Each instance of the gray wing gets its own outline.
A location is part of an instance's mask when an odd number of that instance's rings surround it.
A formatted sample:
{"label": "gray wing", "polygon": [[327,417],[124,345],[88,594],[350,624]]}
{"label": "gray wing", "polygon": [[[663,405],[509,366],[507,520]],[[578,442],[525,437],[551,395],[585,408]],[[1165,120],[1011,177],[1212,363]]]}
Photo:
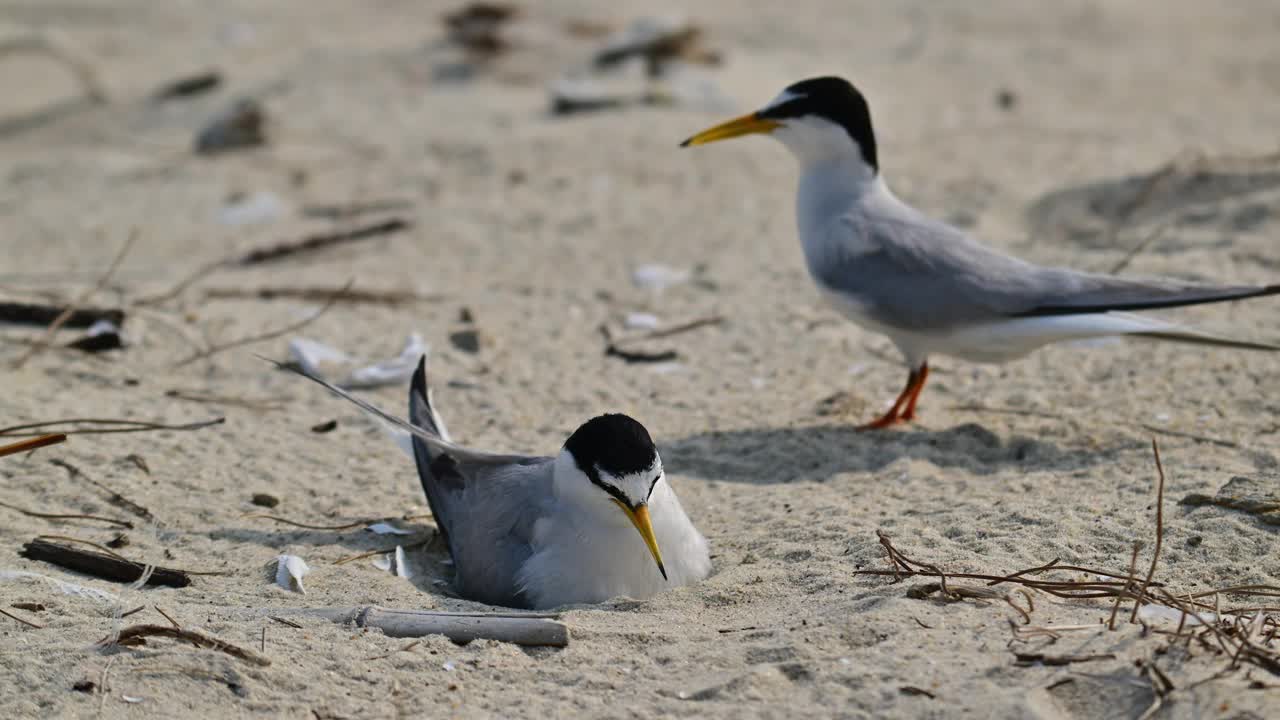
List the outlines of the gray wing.
{"label": "gray wing", "polygon": [[439,437],[444,427],[432,405],[425,372],[425,357],[414,375],[410,390],[410,422],[439,441],[434,442],[415,433],[413,437],[414,454],[420,478],[435,520],[447,544],[454,563],[456,588],[462,596],[482,602],[511,607],[529,607],[531,603],[514,581],[519,570],[532,554],[531,541],[534,521],[544,513],[551,494],[553,458],[524,456],[497,456],[465,450]]}
{"label": "gray wing", "polygon": [[1280,286],[1205,286],[1175,280],[1122,278],[1033,265],[985,247],[961,231],[912,211],[858,214],[842,217],[833,232],[844,240],[825,243],[823,250],[810,260],[810,271],[819,283],[858,302],[869,316],[885,326],[907,329],[933,329],[985,322],[1002,318],[1144,310],[1280,294]]}
{"label": "gray wing", "polygon": [[511,607],[527,607],[531,604],[514,582],[518,570],[531,554],[530,543],[534,521],[547,511],[546,504],[551,496],[552,458],[489,453],[460,446],[448,440],[441,420],[430,404],[423,357],[413,378],[410,391],[410,423],[396,417],[318,377],[297,368],[266,359],[278,367],[303,376],[381,420],[411,434],[419,476],[437,525],[447,542],[455,568],[455,583],[460,594],[472,600]]}

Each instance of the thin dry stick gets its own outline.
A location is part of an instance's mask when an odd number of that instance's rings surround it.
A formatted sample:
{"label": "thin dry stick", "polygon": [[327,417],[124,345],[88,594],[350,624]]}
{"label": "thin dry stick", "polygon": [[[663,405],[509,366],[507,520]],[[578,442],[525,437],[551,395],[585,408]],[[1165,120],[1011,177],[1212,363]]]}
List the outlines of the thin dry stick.
{"label": "thin dry stick", "polygon": [[[214,345],[203,351],[195,353],[176,363],[174,367],[182,367],[198,360],[205,359],[223,351],[263,341],[277,338],[305,327],[318,319],[334,306],[342,297],[341,293],[330,298],[319,310],[302,320],[281,328]],[[350,288],[352,282],[350,281],[343,287],[343,292]]]}
{"label": "thin dry stick", "polygon": [[53,338],[58,330],[72,315],[77,307],[82,306],[96,293],[103,289],[112,277],[138,237],[138,230],[134,229],[120,249],[106,271],[99,279],[97,283],[65,308],[61,314],[49,325],[42,338],[30,347],[26,352],[13,362],[12,368],[16,370],[21,368],[28,360],[52,343]]}
{"label": "thin dry stick", "polygon": [[1153,230],[1139,242],[1119,261],[1114,266],[1109,269],[1108,273],[1114,275],[1122,271],[1141,253],[1153,243],[1160,238],[1169,227],[1167,223],[1162,223]]}
{"label": "thin dry stick", "polygon": [[147,508],[130,500],[104,484],[93,479],[71,463],[55,458],[49,462],[68,471],[73,479],[77,478],[82,479],[110,495],[107,501],[116,506],[126,510],[149,522],[153,522],[157,519]]}
{"label": "thin dry stick", "polygon": [[168,290],[160,294],[144,298],[137,301],[133,305],[144,307],[163,303],[177,296],[197,281],[210,275],[214,272],[230,265],[231,260],[225,259],[204,265],[185,277]]}
{"label": "thin dry stick", "polygon": [[288,299],[318,302],[330,299],[336,295],[340,295],[342,302],[360,304],[395,305],[417,302],[428,302],[445,300],[447,296],[440,294],[425,295],[403,290],[351,289],[345,292],[335,287],[306,286],[308,287],[262,287],[254,289],[232,288],[213,288],[205,291],[205,297],[209,299],[256,299],[267,300]]}
{"label": "thin dry stick", "polygon": [[917,562],[908,558],[891,545],[889,536],[878,530],[876,532],[880,542],[887,552],[896,569],[900,567],[907,570],[919,568],[937,576],[939,580],[940,589],[943,595],[949,597],[954,597],[953,593],[947,588],[947,578],[943,571],[935,565]]}
{"label": "thin dry stick", "polygon": [[298,522],[279,516],[263,513],[249,513],[241,516],[245,518],[254,518],[267,519],[284,524],[305,529],[322,530],[349,530],[391,520],[400,520],[409,521],[431,517],[431,514],[409,515],[398,518],[366,518],[339,525],[320,525]]}
{"label": "thin dry stick", "polygon": [[[1148,588],[1153,579],[1160,556],[1163,539],[1163,502],[1165,479],[1157,442],[1152,438],[1152,449],[1157,471],[1156,539],[1150,567],[1139,593],[1139,597],[1146,596]],[[1142,604],[1142,599],[1136,599],[1134,605],[1130,620],[1131,624],[1136,621],[1138,611]]]}
{"label": "thin dry stick", "polygon": [[336,531],[345,530],[349,530],[368,525],[379,521],[376,519],[364,519],[340,525],[317,525],[298,522],[277,516],[263,513],[251,513],[241,516],[245,518],[253,518],[268,519],[280,523],[300,528],[316,530],[331,530]]}
{"label": "thin dry stick", "polygon": [[213,637],[197,630],[177,628],[150,624],[142,624],[122,629],[114,643],[100,641],[99,645],[105,647],[116,645],[127,645],[136,640],[148,637],[165,637],[187,642],[197,647],[216,650],[263,667],[271,665],[270,659],[254,651],[242,648]]}
{"label": "thin dry stick", "polygon": [[344,557],[334,561],[332,565],[341,565],[374,556],[392,553],[399,547],[406,551],[428,545],[430,540],[408,545],[401,545],[389,548],[375,550],[364,552],[354,555]]}
{"label": "thin dry stick", "polygon": [[176,629],[180,629],[181,627],[172,617],[161,608],[157,605],[153,605],[153,608],[160,614]]}
{"label": "thin dry stick", "polygon": [[65,435],[127,433],[162,430],[183,431],[196,430],[224,423],[225,417],[218,417],[209,420],[183,424],[169,424],[150,422],[114,419],[84,418],[75,418],[31,423],[0,428],[0,436],[23,437],[34,437],[45,433],[29,431],[67,424],[94,424],[112,426],[103,428],[68,429],[61,432]]}
{"label": "thin dry stick", "polygon": [[26,440],[6,445],[0,446],[0,457],[37,449],[66,441],[67,437],[64,433],[49,434],[40,435],[29,440]]}
{"label": "thin dry stick", "polygon": [[35,629],[44,629],[43,625],[27,620],[0,608],[0,613],[20,623]]}
{"label": "thin dry stick", "polygon": [[714,315],[693,320],[666,328],[662,328],[635,335],[621,337],[614,340],[614,345],[620,345],[638,341],[665,338],[691,331],[705,326],[722,324],[726,318],[721,315]]}
{"label": "thin dry stick", "polygon": [[[1128,591],[1133,580],[1136,569],[1137,556],[1140,550],[1142,545],[1140,541],[1134,541],[1128,575],[1128,579],[1124,588]],[[1125,595],[1117,594],[1111,612],[1107,625],[1109,630],[1115,630],[1115,621],[1119,606],[1127,593]]]}
{"label": "thin dry stick", "polygon": [[251,251],[241,257],[230,260],[227,264],[243,267],[275,262],[279,260],[296,256],[311,254],[319,250],[360,241],[408,229],[412,226],[408,221],[400,218],[391,218],[368,225],[341,230],[334,233],[309,236],[298,241],[284,243]]}
{"label": "thin dry stick", "polygon": [[195,391],[188,391],[176,389],[166,390],[163,396],[197,403],[241,407],[246,409],[264,412],[279,410],[285,407],[283,400],[272,400],[268,399],[260,400]]}
{"label": "thin dry stick", "polygon": [[8,508],[27,516],[52,520],[85,520],[102,522],[132,530],[135,526],[129,521],[87,514],[68,514],[46,513],[28,510],[5,502],[0,501],[0,507]]}
{"label": "thin dry stick", "polygon": [[1203,435],[1175,430],[1160,427],[1145,423],[1137,423],[1137,426],[1147,431],[1168,436],[1184,438],[1228,448],[1239,449],[1241,445],[1233,441],[1225,440]]}

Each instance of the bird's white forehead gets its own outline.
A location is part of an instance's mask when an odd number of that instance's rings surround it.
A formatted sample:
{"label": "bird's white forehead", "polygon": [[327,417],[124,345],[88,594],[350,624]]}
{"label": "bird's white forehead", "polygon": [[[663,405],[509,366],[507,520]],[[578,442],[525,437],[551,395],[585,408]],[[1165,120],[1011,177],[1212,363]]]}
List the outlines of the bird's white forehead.
{"label": "bird's white forehead", "polygon": [[642,502],[646,501],[656,478],[663,474],[663,469],[660,457],[656,455],[654,459],[648,468],[635,472],[622,475],[615,475],[597,467],[597,471],[602,481],[616,488],[634,502]]}
{"label": "bird's white forehead", "polygon": [[765,105],[761,110],[766,111],[796,99],[804,97],[804,95],[787,90],[784,90]]}

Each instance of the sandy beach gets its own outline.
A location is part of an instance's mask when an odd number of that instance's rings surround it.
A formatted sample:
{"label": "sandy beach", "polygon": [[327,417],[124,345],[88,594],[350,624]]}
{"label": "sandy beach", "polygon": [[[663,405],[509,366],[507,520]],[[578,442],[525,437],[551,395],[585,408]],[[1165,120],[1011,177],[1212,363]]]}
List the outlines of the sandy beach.
{"label": "sandy beach", "polygon": [[[848,76],[870,99],[885,177],[904,200],[1026,260],[1089,270],[1247,284],[1280,283],[1279,5],[1254,1],[1215,7],[1185,0],[1058,3],[705,2],[685,14],[705,50],[654,81],[637,65],[602,79],[594,111],[553,113],[552,91],[633,20],[678,16],[678,5],[521,2],[492,53],[461,48],[440,18],[462,4],[400,0],[156,3],[139,0],[20,0],[0,7],[0,302],[124,309],[123,348],[93,354],[65,347],[88,330],[27,325],[0,322],[0,428],[80,417],[208,427],[71,435],[66,443],[0,458],[0,608],[31,624],[0,615],[0,706],[7,717],[546,717],[1137,718],[1280,717],[1280,667],[1237,662],[1211,636],[1172,642],[1176,618],[1130,623],[1133,601],[1091,600],[950,577],[980,596],[925,591],[937,578],[857,574],[891,569],[878,529],[905,556],[948,573],[1004,575],[1053,562],[1126,576],[1131,560],[1144,578],[1156,541],[1158,441],[1166,477],[1156,585],[1178,595],[1280,580],[1280,354],[1113,340],[1057,346],[1000,367],[936,358],[917,424],[881,433],[854,432],[899,391],[905,372],[894,346],[825,308],[805,270],[794,223],[795,163],[779,145],[761,138],[683,151],[677,144],[696,131],[761,105],[789,83],[818,73]],[[571,640],[565,648],[397,637],[308,617],[272,621],[273,609],[362,607],[493,612],[456,596],[412,461],[360,410],[271,365],[300,337],[346,351],[356,366],[395,357],[415,332],[429,346],[436,404],[456,440],[493,451],[554,454],[577,424],[602,411],[628,412],[649,427],[683,506],[711,543],[713,576],[652,598],[559,609]],[[128,559],[196,572],[187,587],[131,587],[18,555],[40,534],[109,544]],[[1280,343],[1280,301],[1268,298],[1164,313],[1221,336]],[[109,649],[94,644],[135,623],[167,625],[175,622],[264,655],[269,666],[165,638]],[[261,143],[218,153],[193,150],[202,127],[246,97],[262,111]],[[1270,607],[1251,639],[1275,658],[1280,600],[1223,593],[1220,608]],[[372,228],[367,237],[244,263],[253,251]],[[269,566],[282,553],[306,559],[305,595],[276,585]],[[705,319],[688,332],[626,342],[641,362],[607,354],[602,325],[617,339]],[[359,391],[384,410],[406,414],[406,382]],[[404,545],[413,577],[399,577],[360,557]],[[174,80],[214,72],[218,85],[155,96]],[[1246,491],[1255,511],[1185,499]],[[370,518],[390,519],[408,535],[380,535],[363,529]],[[357,523],[347,530],[303,529],[253,514],[326,527]],[[30,513],[94,515],[118,522],[38,517]],[[1057,579],[1105,581],[1094,573],[1058,571]]]}

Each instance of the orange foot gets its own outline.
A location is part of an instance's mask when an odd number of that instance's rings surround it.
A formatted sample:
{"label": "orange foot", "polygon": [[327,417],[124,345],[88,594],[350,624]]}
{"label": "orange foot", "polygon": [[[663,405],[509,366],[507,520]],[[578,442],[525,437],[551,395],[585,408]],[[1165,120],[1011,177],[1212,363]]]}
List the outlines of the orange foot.
{"label": "orange foot", "polygon": [[910,371],[906,385],[895,401],[894,405],[882,416],[875,420],[857,427],[858,431],[874,430],[887,428],[899,424],[903,424],[913,421],[916,416],[917,400],[927,380],[929,372],[927,361],[918,368]]}

